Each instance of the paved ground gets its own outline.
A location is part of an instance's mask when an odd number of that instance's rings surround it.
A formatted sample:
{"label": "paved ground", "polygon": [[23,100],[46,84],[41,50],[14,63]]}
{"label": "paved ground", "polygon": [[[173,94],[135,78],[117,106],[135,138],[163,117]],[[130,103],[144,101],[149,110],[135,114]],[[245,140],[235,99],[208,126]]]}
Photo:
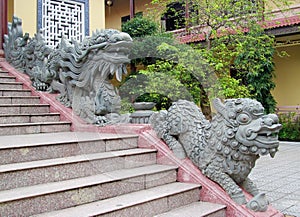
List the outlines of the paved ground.
{"label": "paved ground", "polygon": [[300,217],[300,143],[286,142],[281,142],[279,149],[274,158],[272,158],[269,156],[263,156],[257,161],[256,166],[251,172],[250,177],[257,185],[261,192],[265,192],[271,204],[277,209],[288,216],[293,216]]}

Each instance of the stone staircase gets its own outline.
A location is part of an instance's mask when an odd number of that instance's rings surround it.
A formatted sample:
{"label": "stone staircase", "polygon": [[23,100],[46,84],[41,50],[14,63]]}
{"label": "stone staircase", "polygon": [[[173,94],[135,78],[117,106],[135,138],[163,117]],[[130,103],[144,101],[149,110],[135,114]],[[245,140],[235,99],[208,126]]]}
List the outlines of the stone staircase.
{"label": "stone staircase", "polygon": [[24,89],[23,84],[16,81],[14,76],[0,68],[0,216],[58,216],[62,217],[73,216],[175,216],[198,216],[221,217],[225,216],[225,206],[206,202],[200,202],[200,192],[201,186],[197,184],[177,182],[177,166],[157,164],[157,150],[150,148],[138,148],[138,135],[132,134],[113,134],[93,132],[77,132],[71,131],[71,121],[61,121],[59,113],[51,112],[50,105],[40,103],[40,98],[31,94],[31,90]]}

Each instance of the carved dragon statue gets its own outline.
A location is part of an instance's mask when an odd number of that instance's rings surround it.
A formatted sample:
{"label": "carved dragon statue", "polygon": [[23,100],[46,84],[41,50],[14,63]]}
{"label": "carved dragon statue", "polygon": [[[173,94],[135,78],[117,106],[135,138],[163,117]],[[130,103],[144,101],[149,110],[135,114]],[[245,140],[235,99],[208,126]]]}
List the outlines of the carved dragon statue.
{"label": "carved dragon statue", "polygon": [[112,77],[121,82],[123,75],[127,73],[126,64],[131,61],[128,57],[132,44],[132,40],[129,34],[110,29],[104,30],[98,30],[81,42],[73,41],[69,42],[63,37],[57,48],[52,49],[47,46],[40,31],[33,38],[29,38],[28,34],[23,35],[21,19],[14,17],[13,22],[10,26],[8,35],[5,35],[5,42],[4,47],[6,59],[10,63],[17,69],[28,74],[32,81],[32,85],[39,91],[57,92],[61,93],[58,99],[64,106],[72,107],[74,112],[88,122],[103,125],[121,122],[129,122],[129,114],[125,115],[119,115],[121,103],[120,97],[117,90],[111,81]]}
{"label": "carved dragon statue", "polygon": [[[255,100],[244,98],[242,99],[229,99],[223,104],[220,99],[215,99],[213,103],[217,113],[213,118],[211,122],[206,119],[200,110],[194,103],[183,100],[176,102],[166,111],[161,111],[152,115],[150,119],[150,122],[159,137],[163,139],[173,152],[180,158],[188,157],[202,172],[206,176],[220,185],[229,195],[233,200],[239,204],[247,204],[247,207],[255,211],[266,211],[268,203],[264,194],[259,193],[254,183],[248,177],[248,176],[260,155],[265,155],[270,154],[273,158],[279,146],[278,133],[281,128],[278,118],[275,114],[264,115],[264,109],[262,105]],[[241,188],[243,188],[255,197],[247,203],[245,196]]]}
{"label": "carved dragon statue", "polygon": [[8,34],[4,36],[4,44],[3,44],[6,60],[14,66],[17,70],[24,71],[25,64],[24,59],[24,48],[26,45],[29,38],[29,34],[27,32],[24,36],[23,34],[22,25],[22,21],[19,17],[13,16],[12,20],[13,22],[8,24]]}
{"label": "carved dragon statue", "polygon": [[104,125],[108,123],[121,122],[128,122],[129,117],[122,117],[118,114],[121,106],[121,100],[117,90],[110,81],[115,77],[118,82],[122,80],[123,74],[127,74],[126,63],[131,62],[128,57],[130,49],[132,45],[132,40],[129,34],[110,29],[106,30],[97,31],[90,37],[86,37],[83,42],[79,44],[75,40],[71,44],[63,39],[58,51],[60,59],[59,64],[61,71],[59,74],[60,80],[63,84],[64,90],[61,90],[60,101],[67,106],[71,106],[76,114],[91,123],[95,123],[99,125]]}

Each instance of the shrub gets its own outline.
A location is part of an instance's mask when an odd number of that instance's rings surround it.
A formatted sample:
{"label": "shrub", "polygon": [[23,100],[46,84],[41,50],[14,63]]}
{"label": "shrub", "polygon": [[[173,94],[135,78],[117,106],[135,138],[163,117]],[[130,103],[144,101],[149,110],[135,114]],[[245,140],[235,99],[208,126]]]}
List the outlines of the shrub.
{"label": "shrub", "polygon": [[148,35],[152,35],[158,32],[158,27],[157,23],[151,20],[147,19],[143,17],[136,17],[132,19],[125,23],[123,23],[121,27],[122,31],[127,33],[132,37],[134,38],[141,37]]}
{"label": "shrub", "polygon": [[300,117],[295,114],[297,113],[291,112],[283,114],[279,114],[279,118],[281,125],[282,123],[282,128],[279,133],[279,138],[280,140],[291,141],[300,141]]}

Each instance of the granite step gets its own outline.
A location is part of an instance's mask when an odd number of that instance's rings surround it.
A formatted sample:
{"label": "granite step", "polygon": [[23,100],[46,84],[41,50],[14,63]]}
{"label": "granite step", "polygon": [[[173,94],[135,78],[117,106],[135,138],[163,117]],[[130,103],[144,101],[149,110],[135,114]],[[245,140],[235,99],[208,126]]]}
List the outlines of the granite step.
{"label": "granite step", "polygon": [[71,127],[71,122],[65,121],[61,121],[57,122],[46,122],[26,123],[5,124],[0,124],[0,135],[17,135],[28,134],[43,133],[64,132],[70,131]]}
{"label": "granite step", "polygon": [[14,82],[0,82],[0,88],[5,89],[21,89],[23,88],[23,84],[22,82],[18,82],[12,81]]}
{"label": "granite step", "polygon": [[224,205],[217,204],[213,203],[198,201],[200,202],[195,202],[172,210],[155,216],[156,217],[206,217],[226,217],[226,206]]}
{"label": "granite step", "polygon": [[12,75],[0,73],[0,82],[13,82],[17,79],[16,78],[15,76],[10,76]]}
{"label": "granite step", "polygon": [[40,97],[36,96],[0,96],[0,104],[4,105],[9,104],[39,104],[40,102]]}
{"label": "granite step", "polygon": [[5,190],[50,182],[54,182],[94,175],[116,170],[152,165],[156,163],[156,149],[140,149],[131,149],[119,151],[106,152],[80,155],[68,157],[44,160],[19,163],[0,165],[0,190]]}
{"label": "granite step", "polygon": [[50,111],[50,105],[46,104],[10,104],[12,105],[4,104],[0,104],[0,114],[29,114],[34,113],[32,114],[41,113],[49,113]]}
{"label": "granite step", "polygon": [[[28,216],[40,213],[63,209],[97,201],[151,188],[162,185],[168,184],[176,181],[176,167],[167,165],[156,165],[147,166],[113,171],[91,176],[37,185],[13,189],[4,191],[0,191],[0,213],[4,216]],[[189,196],[194,195],[194,201],[199,199],[199,186],[188,184],[179,185],[170,187],[169,191],[179,193],[180,186],[186,186],[184,190],[181,187],[181,191],[192,192]],[[174,198],[174,205],[178,203],[177,199],[182,200],[182,197],[176,197],[176,201]],[[186,195],[184,202],[191,201]],[[143,198],[147,197],[145,193],[143,191]],[[153,194],[152,190],[149,190],[149,194]],[[133,201],[123,201],[128,203]],[[155,192],[157,195],[159,192]]]}
{"label": "granite step", "polygon": [[123,150],[130,149],[138,147],[138,139],[137,135],[123,134],[111,134],[87,132],[60,132],[56,133],[44,133],[36,134],[1,136],[0,143],[0,165],[14,163],[30,161],[34,161],[46,159],[67,157],[84,154],[99,153],[99,152]]}
{"label": "granite step", "polygon": [[27,89],[5,89],[0,87],[0,96],[31,96],[32,92],[31,94],[31,90]]}
{"label": "granite step", "polygon": [[38,114],[0,114],[0,125],[3,124],[24,123],[28,123],[45,122],[56,122],[60,121],[60,113],[40,113]]}
{"label": "granite step", "polygon": [[131,216],[152,217],[157,214],[168,211],[180,206],[199,201],[199,192],[200,186],[196,184],[176,182],[159,186],[131,193],[126,194],[116,197],[111,198],[66,209],[35,215],[35,217],[82,217],[101,216],[106,217],[127,216]]}
{"label": "granite step", "polygon": [[0,75],[8,75],[10,73],[8,71],[2,68],[0,68]]}

